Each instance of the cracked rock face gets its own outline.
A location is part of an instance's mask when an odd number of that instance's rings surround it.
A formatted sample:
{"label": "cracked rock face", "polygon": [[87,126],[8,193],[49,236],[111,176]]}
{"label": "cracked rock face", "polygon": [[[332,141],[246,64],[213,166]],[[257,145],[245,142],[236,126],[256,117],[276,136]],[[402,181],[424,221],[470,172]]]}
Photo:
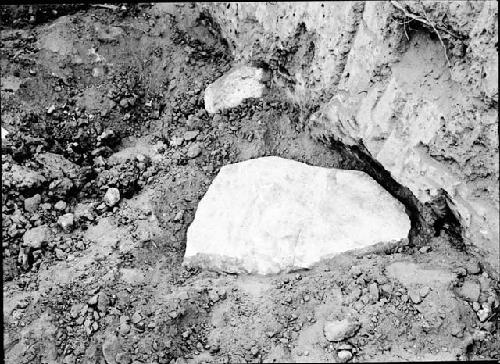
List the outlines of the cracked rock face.
{"label": "cracked rock face", "polygon": [[408,234],[411,225],[403,206],[364,172],[332,169],[311,166],[298,162],[277,157],[263,157],[223,167],[199,204],[195,218],[188,231],[185,264],[229,272],[241,272],[267,274],[295,268],[307,268],[321,260],[342,252],[366,248],[378,243],[404,239]]}
{"label": "cracked rock face", "polygon": [[205,90],[205,109],[210,113],[215,113],[220,110],[224,109],[233,108],[237,106],[246,99],[251,98],[257,98],[261,97],[265,87],[261,82],[264,76],[264,70],[249,66],[240,66],[233,69],[223,76],[218,79]]}

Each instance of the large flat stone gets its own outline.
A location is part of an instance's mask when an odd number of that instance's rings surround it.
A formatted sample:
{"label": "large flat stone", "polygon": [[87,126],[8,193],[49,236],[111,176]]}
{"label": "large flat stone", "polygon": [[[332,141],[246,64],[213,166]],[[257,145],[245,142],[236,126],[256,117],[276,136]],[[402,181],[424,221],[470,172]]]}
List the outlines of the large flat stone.
{"label": "large flat stone", "polygon": [[261,82],[264,76],[264,70],[249,66],[240,66],[234,68],[206,88],[204,97],[205,105],[205,109],[210,113],[215,113],[219,110],[233,108],[242,103],[245,99],[252,98],[257,98],[261,97],[265,87]]}
{"label": "large flat stone", "polygon": [[277,157],[265,157],[225,166],[221,169],[198,206],[195,218],[188,230],[185,264],[229,272],[241,272],[267,274],[295,268],[309,267],[321,260],[349,250],[364,249],[374,244],[407,238],[410,227],[410,222],[403,206],[364,172],[332,169],[311,166],[298,162]]}

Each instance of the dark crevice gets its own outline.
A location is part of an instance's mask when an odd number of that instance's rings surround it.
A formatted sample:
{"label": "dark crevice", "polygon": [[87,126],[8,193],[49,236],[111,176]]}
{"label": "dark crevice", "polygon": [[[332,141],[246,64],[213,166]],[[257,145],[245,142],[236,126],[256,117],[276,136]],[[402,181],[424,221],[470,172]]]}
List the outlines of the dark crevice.
{"label": "dark crevice", "polygon": [[463,230],[459,219],[450,207],[454,204],[445,189],[440,188],[437,195],[432,202],[425,204],[431,209],[432,209],[435,215],[433,226],[435,232],[435,236],[439,235],[442,230],[446,231],[451,239],[455,247],[461,250],[465,250],[465,245],[463,237]]}
{"label": "dark crevice", "polygon": [[[439,194],[437,198],[430,203],[422,204],[408,188],[402,185],[393,178],[390,172],[385,169],[378,161],[373,158],[361,141],[359,145],[349,146],[344,144],[331,136],[322,135],[316,138],[331,149],[339,153],[347,159],[351,168],[365,172],[370,176],[394,197],[404,205],[411,222],[411,227],[409,235],[409,242],[410,246],[418,246],[425,245],[434,236],[438,236],[443,229],[451,237],[454,244],[458,248],[463,248],[462,230],[459,221],[448,206],[449,198],[443,193]],[[443,202],[445,206],[440,209],[436,209],[436,205],[442,204]]]}

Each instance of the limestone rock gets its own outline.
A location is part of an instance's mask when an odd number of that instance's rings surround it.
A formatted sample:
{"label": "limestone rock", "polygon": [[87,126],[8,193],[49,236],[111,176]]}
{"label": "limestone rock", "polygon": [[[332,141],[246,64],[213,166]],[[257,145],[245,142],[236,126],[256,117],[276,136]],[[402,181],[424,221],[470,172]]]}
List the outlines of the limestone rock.
{"label": "limestone rock", "polygon": [[480,321],[480,322],[484,322],[490,315],[491,314],[490,309],[489,307],[484,307],[484,308],[478,311],[477,314]]}
{"label": "limestone rock", "polygon": [[110,333],[107,333],[105,337],[104,341],[102,345],[102,350],[104,358],[107,364],[116,364],[116,362],[115,358],[117,354],[120,349],[120,344],[118,338],[114,335]]}
{"label": "limestone rock", "polygon": [[5,180],[12,180],[14,184],[17,188],[21,190],[25,190],[38,189],[42,184],[46,182],[45,178],[42,174],[27,167],[15,164],[13,164],[10,171],[5,173]]}
{"label": "limestone rock", "polygon": [[45,176],[50,179],[60,179],[64,177],[68,177],[72,179],[78,177],[80,168],[78,165],[72,162],[65,158],[61,155],[48,152],[40,153],[35,156],[36,161],[41,165]]}
{"label": "limestone rock", "polygon": [[194,144],[190,145],[187,151],[187,154],[188,158],[192,159],[197,157],[201,152],[201,147],[199,143],[192,143]]}
{"label": "limestone rock", "polygon": [[105,194],[104,199],[105,204],[110,207],[112,207],[116,205],[120,200],[120,191],[116,188],[109,188]]}
{"label": "limestone rock", "polygon": [[62,229],[66,232],[70,232],[73,228],[74,224],[74,217],[73,213],[66,213],[58,218],[57,222]]}
{"label": "limestone rock", "polygon": [[176,147],[182,145],[182,144],[184,140],[184,138],[182,137],[175,137],[171,140],[170,144],[171,146]]}
{"label": "limestone rock", "polygon": [[352,353],[350,351],[344,350],[342,350],[338,352],[338,357],[341,362],[345,362],[349,361],[352,357]]}
{"label": "limestone rock", "polygon": [[2,127],[1,128],[1,139],[5,139],[9,133],[7,130]]}
{"label": "limestone rock", "polygon": [[410,227],[410,222],[403,206],[364,172],[332,169],[311,166],[298,162],[277,157],[264,157],[222,167],[198,206],[194,220],[188,230],[185,263],[230,272],[242,272],[266,274],[294,268],[309,267],[322,259],[351,250],[367,248],[377,243],[399,240],[407,237]]}
{"label": "limestone rock", "polygon": [[55,209],[60,211],[64,211],[66,209],[67,205],[68,204],[64,201],[61,200],[57,202],[54,206]]}
{"label": "limestone rock", "polygon": [[192,131],[186,131],[184,134],[183,139],[187,141],[190,141],[196,139],[197,135],[198,137],[199,132],[198,130],[194,130]]}
{"label": "limestone rock", "polygon": [[359,322],[355,320],[346,318],[342,320],[329,321],[325,322],[324,329],[324,333],[326,340],[334,342],[338,342],[351,337],[359,330],[360,326]]}
{"label": "limestone rock", "polygon": [[463,283],[463,284],[458,293],[463,298],[468,301],[473,302],[478,301],[480,295],[481,289],[479,283],[472,281],[468,280]]}
{"label": "limestone rock", "polygon": [[55,197],[62,199],[66,198],[66,197],[74,186],[74,185],[71,179],[66,177],[65,177],[54,180],[50,183],[49,188],[49,192]]}
{"label": "limestone rock", "polygon": [[49,241],[51,233],[50,228],[46,225],[42,225],[37,227],[29,229],[24,233],[23,238],[23,242],[24,246],[27,246],[33,249],[40,249],[43,243]]}
{"label": "limestone rock", "polygon": [[261,82],[264,76],[264,71],[258,68],[247,66],[240,66],[233,69],[223,76],[218,79],[205,90],[205,109],[210,113],[215,113],[220,110],[236,107],[244,100],[250,98],[257,98],[261,97],[265,87]]}
{"label": "limestone rock", "polygon": [[35,194],[33,197],[27,198],[24,201],[24,207],[27,212],[31,212],[31,213],[35,212],[38,208],[41,202],[41,197],[39,194]]}

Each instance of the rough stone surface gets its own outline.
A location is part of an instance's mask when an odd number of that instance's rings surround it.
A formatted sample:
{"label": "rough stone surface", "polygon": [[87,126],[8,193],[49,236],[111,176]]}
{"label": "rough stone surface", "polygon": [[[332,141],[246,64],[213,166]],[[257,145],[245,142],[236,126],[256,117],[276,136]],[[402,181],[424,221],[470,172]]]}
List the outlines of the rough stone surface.
{"label": "rough stone surface", "polygon": [[31,213],[35,212],[38,208],[41,202],[41,196],[38,194],[37,194],[32,197],[28,198],[25,199],[24,203],[24,207],[27,212],[31,212]]}
{"label": "rough stone surface", "polygon": [[80,167],[76,164],[63,157],[63,156],[58,154],[46,152],[36,155],[36,161],[42,166],[43,170],[45,176],[50,179],[67,177],[72,178],[76,178],[79,174]]}
{"label": "rough stone surface", "polygon": [[15,164],[12,166],[10,171],[5,173],[5,179],[12,180],[15,185],[21,190],[26,190],[35,189],[39,188],[42,184],[46,182],[46,178],[42,174],[27,167]]}
{"label": "rough stone surface", "polygon": [[110,364],[116,364],[116,362],[115,358],[120,348],[119,340],[118,339],[115,335],[111,334],[107,334],[105,338],[102,346],[102,350],[105,361]]}
{"label": "rough stone surface", "polygon": [[74,217],[73,213],[68,213],[59,217],[57,221],[58,223],[65,232],[69,232],[73,229],[74,223]]}
{"label": "rough stone surface", "polygon": [[8,132],[7,130],[2,127],[1,128],[1,139],[5,139],[9,133]]}
{"label": "rough stone surface", "polygon": [[44,225],[32,228],[25,232],[23,236],[23,241],[24,245],[29,247],[33,249],[40,249],[43,242],[48,242],[50,238],[51,232],[48,226]]}
{"label": "rough stone surface", "polygon": [[331,169],[310,166],[302,163],[277,157],[265,157],[225,166],[221,169],[198,206],[195,218],[188,231],[185,263],[232,272],[274,273],[294,267],[308,267],[323,259],[345,251],[365,248],[377,243],[404,239],[409,234],[410,222],[403,206],[363,172]]}
{"label": "rough stone surface", "polygon": [[[203,3],[197,5],[208,10],[221,27],[222,34],[231,44],[236,62],[260,60],[271,64],[283,49],[289,49],[287,60],[280,65],[293,81],[293,87],[288,87],[291,99],[302,104],[324,104],[307,122],[311,127],[317,124],[317,133],[333,135],[347,144],[357,144],[361,138],[368,151],[403,185],[407,186],[423,203],[432,200],[437,190],[442,187],[451,198],[450,207],[464,228],[464,238],[478,247],[490,265],[499,270],[499,203],[498,118],[498,3],[493,1],[461,2],[406,2],[357,2],[235,3]],[[408,12],[435,25],[411,32],[403,23],[403,11],[393,4],[398,4]],[[444,38],[445,48],[438,37]]]}
{"label": "rough stone surface", "polygon": [[325,322],[324,329],[324,333],[326,340],[334,342],[338,342],[351,337],[355,334],[360,327],[360,323],[355,320],[349,319],[348,318],[341,320],[329,321]]}
{"label": "rough stone surface", "polygon": [[341,362],[346,362],[352,358],[352,353],[346,350],[342,350],[338,352],[338,357]]}
{"label": "rough stone surface", "polygon": [[257,98],[261,97],[265,87],[261,82],[265,72],[261,69],[249,66],[240,66],[234,68],[226,74],[207,87],[205,91],[205,109],[210,113],[215,113],[220,110],[231,108],[237,106],[243,101],[248,98]]}
{"label": "rough stone surface", "polygon": [[468,280],[463,283],[463,284],[459,291],[459,295],[465,299],[471,302],[475,302],[478,301],[480,295],[481,289],[479,283],[477,283],[473,281]]}
{"label": "rough stone surface", "polygon": [[198,137],[199,132],[198,130],[194,130],[192,131],[186,131],[184,134],[183,139],[187,141],[190,141],[196,139],[197,135]]}
{"label": "rough stone surface", "polygon": [[194,144],[190,145],[187,151],[187,155],[189,159],[196,158],[201,152],[201,147],[199,143],[192,143]]}
{"label": "rough stone surface", "polygon": [[112,207],[116,205],[120,200],[120,191],[116,188],[109,188],[106,193],[104,197],[104,201],[107,206]]}
{"label": "rough stone surface", "polygon": [[54,206],[55,209],[57,210],[64,211],[66,209],[67,205],[67,203],[66,202],[61,200],[62,201],[58,201]]}

